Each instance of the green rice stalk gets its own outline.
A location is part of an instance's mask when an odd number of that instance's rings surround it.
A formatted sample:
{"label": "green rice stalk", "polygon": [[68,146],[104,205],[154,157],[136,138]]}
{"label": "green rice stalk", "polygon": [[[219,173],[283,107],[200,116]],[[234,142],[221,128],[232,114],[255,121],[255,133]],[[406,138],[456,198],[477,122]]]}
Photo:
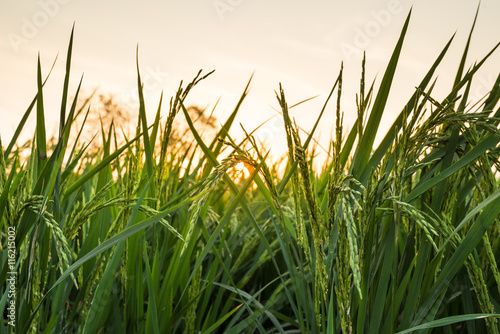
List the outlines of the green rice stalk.
{"label": "green rice stalk", "polygon": [[[191,303],[191,304],[186,312],[186,329],[187,327],[186,333],[191,334],[195,334],[196,332],[195,328],[196,322],[196,311],[199,298],[200,286],[201,282],[202,270],[203,266],[202,268],[201,264],[198,268],[194,277],[190,284],[188,291],[188,299]],[[198,250],[196,257],[200,256]]]}
{"label": "green rice stalk", "polygon": [[490,244],[489,238],[487,234],[486,233],[483,237],[484,248],[487,256],[488,262],[497,286],[497,289],[500,293],[500,273],[497,264],[496,265],[496,260],[491,243]]}
{"label": "green rice stalk", "polygon": [[[297,170],[294,170],[291,176],[292,180],[292,189],[293,201],[295,212],[295,224],[297,231],[297,237],[302,248],[306,256],[307,261],[311,262],[311,253],[307,233],[306,222],[302,219],[301,206],[301,190],[299,184],[299,175]],[[288,148],[288,166],[294,166],[295,162],[295,146],[293,136],[294,129],[289,115],[288,106],[286,102],[284,91],[280,83],[280,95],[276,95],[282,111],[283,116]]]}
{"label": "green rice stalk", "polygon": [[295,157],[298,163],[299,170],[301,175],[301,179],[302,190],[304,193],[309,213],[311,228],[316,259],[316,266],[314,275],[315,279],[315,309],[317,325],[320,326],[321,322],[321,308],[323,304],[327,299],[327,294],[328,290],[327,283],[328,278],[324,261],[325,254],[324,245],[326,241],[327,232],[317,202],[314,187],[314,183],[311,182],[311,177],[309,167],[306,156],[298,135],[298,128],[293,133],[295,148]]}
{"label": "green rice stalk", "polygon": [[210,195],[209,190],[213,189],[221,180],[225,174],[227,170],[233,167],[238,161],[234,159],[225,159],[220,165],[216,166],[215,170],[210,175],[203,183],[200,194],[196,199],[191,205],[190,209],[191,213],[188,223],[188,229],[187,233],[185,237],[185,242],[183,247],[181,251],[181,256],[185,251],[189,243],[198,218],[205,203]]}

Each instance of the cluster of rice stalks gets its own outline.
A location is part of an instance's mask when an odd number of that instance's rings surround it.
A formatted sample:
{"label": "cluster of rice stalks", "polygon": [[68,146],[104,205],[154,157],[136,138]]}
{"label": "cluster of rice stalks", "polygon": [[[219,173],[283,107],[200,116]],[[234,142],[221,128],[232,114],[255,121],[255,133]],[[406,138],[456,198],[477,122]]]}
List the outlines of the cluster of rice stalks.
{"label": "cluster of rice stalks", "polygon": [[[381,142],[374,145],[408,27],[409,15],[380,84],[366,85],[364,59],[359,90],[355,125],[347,132],[340,106],[344,76],[342,68],[311,132],[303,139],[290,112],[282,85],[276,95],[283,116],[289,155],[283,174],[248,131],[239,144],[228,133],[248,92],[248,84],[235,108],[211,142],[203,140],[185,105],[189,92],[208,76],[200,73],[187,85],[181,83],[162,122],[162,98],[152,125],[147,119],[138,65],[139,114],[136,134],[120,146],[114,125],[101,132],[103,147],[96,153],[78,139],[85,124],[76,129],[75,117],[92,111],[77,107],[80,84],[71,103],[68,99],[73,36],[69,45],[61,107],[60,132],[54,141],[46,140],[42,72],[38,63],[38,91],[7,148],[0,145],[0,202],[1,264],[0,281],[5,282],[15,272],[15,294],[11,294],[7,283],[0,297],[0,309],[5,315],[12,300],[15,305],[15,321],[5,317],[0,333],[341,333],[406,333],[416,331],[442,333],[499,333],[500,288],[499,255],[500,209],[499,165],[500,75],[486,98],[472,108],[467,102],[475,73],[498,46],[468,70],[464,70],[470,36],[451,91],[443,101],[433,98],[434,74],[447,52],[453,38],[445,46]],[[319,170],[313,169],[313,135],[331,99],[336,99],[336,125],[327,163]],[[191,146],[169,146],[174,118],[184,117],[195,141]],[[29,146],[17,146],[17,140],[30,113],[36,112],[36,132]],[[15,226],[15,269],[10,268],[8,237]],[[246,178],[234,178],[234,166],[243,163],[250,173]]]}

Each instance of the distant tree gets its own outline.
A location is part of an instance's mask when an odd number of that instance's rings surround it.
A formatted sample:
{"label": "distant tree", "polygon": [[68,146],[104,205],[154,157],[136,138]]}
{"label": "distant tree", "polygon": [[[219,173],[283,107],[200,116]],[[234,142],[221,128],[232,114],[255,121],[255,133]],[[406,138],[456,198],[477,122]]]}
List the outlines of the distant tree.
{"label": "distant tree", "polygon": [[[76,125],[80,127],[86,116],[85,125],[82,135],[82,140],[86,142],[93,141],[89,148],[90,152],[99,150],[102,146],[102,129],[107,137],[111,125],[113,125],[113,138],[115,135],[119,144],[124,143],[126,138],[129,139],[135,136],[138,123],[138,104],[133,101],[123,101],[115,95],[111,93],[94,93],[82,101],[79,107],[80,112],[77,118]],[[211,114],[207,116],[206,109],[196,105],[190,105],[187,110],[198,131],[204,138],[213,136],[217,126],[217,118]],[[187,147],[194,139],[189,128],[186,123],[183,115],[181,113],[175,118],[172,132],[170,136],[169,147]],[[162,118],[160,122],[163,127],[168,113],[168,108],[164,105],[162,113]],[[153,120],[149,119],[150,125]]]}

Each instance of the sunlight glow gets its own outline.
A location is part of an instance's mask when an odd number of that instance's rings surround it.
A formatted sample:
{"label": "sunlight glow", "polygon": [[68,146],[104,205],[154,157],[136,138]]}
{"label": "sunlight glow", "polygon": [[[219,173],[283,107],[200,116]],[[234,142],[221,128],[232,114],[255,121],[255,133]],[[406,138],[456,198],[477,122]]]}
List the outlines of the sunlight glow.
{"label": "sunlight glow", "polygon": [[234,167],[235,171],[237,172],[239,176],[245,179],[249,177],[250,175],[250,173],[246,166],[244,162],[238,162]]}

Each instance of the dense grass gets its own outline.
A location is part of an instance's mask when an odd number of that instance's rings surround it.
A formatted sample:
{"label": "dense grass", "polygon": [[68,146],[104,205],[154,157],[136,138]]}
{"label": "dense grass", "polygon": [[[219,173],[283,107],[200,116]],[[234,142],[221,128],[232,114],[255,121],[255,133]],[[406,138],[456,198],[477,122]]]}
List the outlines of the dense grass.
{"label": "dense grass", "polygon": [[[249,132],[242,142],[236,142],[227,134],[249,90],[247,85],[237,106],[212,140],[201,139],[201,125],[193,121],[185,105],[189,92],[207,76],[200,73],[188,84],[181,83],[165,114],[161,99],[152,124],[147,119],[138,64],[139,115],[136,135],[120,145],[116,128],[101,129],[103,148],[94,153],[79,138],[86,124],[76,127],[75,119],[91,111],[86,104],[78,108],[80,84],[76,93],[68,92],[73,36],[69,45],[61,107],[60,132],[51,142],[45,133],[42,68],[38,62],[38,93],[27,110],[11,142],[0,153],[0,221],[3,250],[7,249],[8,226],[16,226],[17,287],[15,332],[76,333],[405,333],[414,331],[440,333],[499,333],[500,275],[497,262],[500,257],[499,121],[500,75],[486,98],[473,107],[467,102],[474,75],[491,53],[466,70],[469,37],[450,93],[442,102],[433,99],[433,78],[453,39],[445,46],[380,144],[375,142],[409,23],[409,15],[380,84],[366,85],[364,59],[357,103],[357,122],[348,132],[343,125],[340,104],[344,78],[342,68],[309,136],[300,136],[297,125],[290,116],[284,90],[280,84],[276,96],[283,116],[288,152],[284,174]],[[336,105],[336,123],[327,163],[321,168],[313,169],[314,133],[329,102]],[[174,118],[184,117],[195,140],[190,147],[169,144]],[[28,147],[15,144],[27,119],[34,111],[37,122],[36,132]],[[251,173],[246,179],[237,178],[233,167],[242,161]],[[8,257],[2,250],[0,280],[6,282]],[[7,289],[2,290],[0,309],[6,315]],[[0,334],[12,331],[4,317]]]}

